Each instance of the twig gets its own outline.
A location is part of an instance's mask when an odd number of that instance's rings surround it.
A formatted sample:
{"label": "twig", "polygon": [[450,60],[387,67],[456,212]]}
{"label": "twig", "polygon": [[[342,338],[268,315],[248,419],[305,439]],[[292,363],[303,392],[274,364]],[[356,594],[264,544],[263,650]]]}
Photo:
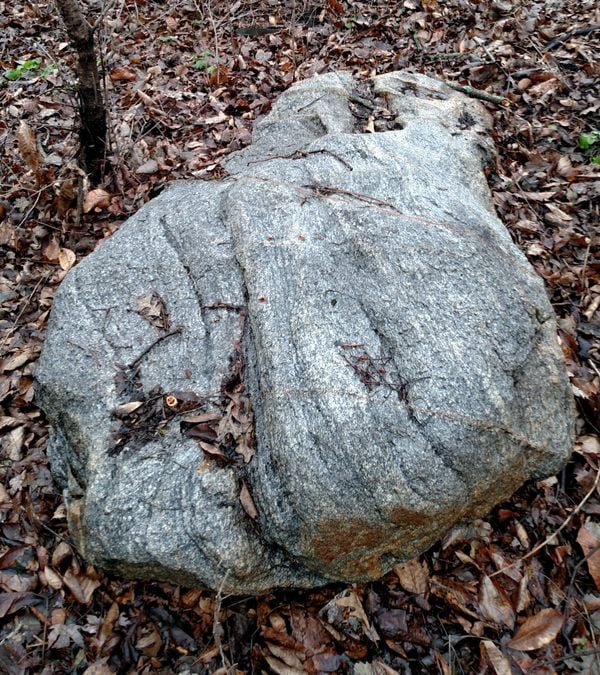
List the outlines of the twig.
{"label": "twig", "polygon": [[589,26],[571,31],[564,34],[553,39],[543,47],[543,51],[549,51],[561,45],[565,41],[573,37],[578,36],[587,35],[600,29],[600,24],[594,24]]}
{"label": "twig", "polygon": [[520,563],[532,557],[547,545],[568,525],[576,514],[581,510],[583,506],[594,493],[600,482],[600,465],[599,465],[593,485],[588,492],[571,513],[555,531],[544,540],[523,556],[504,567],[489,575],[490,578],[502,573]]}
{"label": "twig", "polygon": [[75,229],[79,229],[81,222],[83,210],[84,198],[85,174],[78,166],[77,185],[77,200],[76,204]]}
{"label": "twig", "polygon": [[161,342],[167,338],[176,334],[180,334],[183,329],[180,325],[172,330],[160,336],[153,341],[149,346],[145,348],[137,358],[127,367],[130,369],[135,369],[139,364],[144,357],[156,346]]}
{"label": "twig", "polygon": [[477,89],[468,85],[463,85],[450,81],[443,80],[444,83],[451,88],[473,98],[482,100],[505,107],[510,107],[510,100],[505,97],[492,94],[488,92]]}
{"label": "twig", "polygon": [[296,159],[305,158],[309,155],[318,154],[328,154],[337,160],[352,172],[353,168],[347,161],[340,157],[335,153],[327,149],[319,149],[317,150],[313,150],[303,151],[299,150],[289,155],[273,155],[265,158],[248,161],[248,164],[259,163],[276,159]]}
{"label": "twig", "polygon": [[298,108],[296,112],[300,112],[305,109],[308,108],[316,103],[325,97],[325,93],[317,98],[310,102]]}
{"label": "twig", "polygon": [[116,0],[108,0],[104,5],[99,16],[97,18],[95,22],[91,25],[91,29],[95,32],[106,17],[108,13],[113,7],[116,3]]}
{"label": "twig", "polygon": [[376,110],[377,106],[371,102],[364,98],[354,94],[353,94],[348,97],[349,101],[367,108],[371,110]]}
{"label": "twig", "polygon": [[227,570],[224,576],[216,596],[214,613],[213,616],[213,635],[216,647],[218,648],[223,666],[227,674],[233,672],[231,663],[225,654],[223,646],[223,640],[225,633],[220,618],[222,602],[222,593],[229,574],[229,570]]}

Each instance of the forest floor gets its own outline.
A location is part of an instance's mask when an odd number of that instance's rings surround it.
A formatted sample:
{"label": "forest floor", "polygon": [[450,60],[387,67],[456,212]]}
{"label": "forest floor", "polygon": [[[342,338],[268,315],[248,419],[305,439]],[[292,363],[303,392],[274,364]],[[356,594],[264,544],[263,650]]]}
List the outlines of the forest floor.
{"label": "forest floor", "polygon": [[[452,673],[600,673],[600,527],[599,522],[600,428],[600,11],[596,0],[394,1],[314,0],[198,0],[89,2],[90,21],[97,21],[110,114],[112,171],[101,185],[89,185],[78,168],[72,53],[52,2],[0,1],[0,387],[0,673],[206,673],[249,672]],[[293,82],[332,69],[346,69],[361,77],[407,68],[506,97],[508,105],[485,104],[494,116],[498,159],[489,179],[498,213],[545,283],[558,317],[560,339],[578,408],[577,440],[572,458],[560,475],[526,485],[484,519],[455,530],[425,554],[374,583],[353,586],[335,585],[308,592],[279,592],[263,597],[221,598],[202,590],[126,580],[96,570],[81,557],[69,536],[61,494],[52,481],[46,457],[47,423],[34,401],[33,377],[55,291],[66,273],[171,180],[220,177],[222,157],[250,143],[252,125]]]}

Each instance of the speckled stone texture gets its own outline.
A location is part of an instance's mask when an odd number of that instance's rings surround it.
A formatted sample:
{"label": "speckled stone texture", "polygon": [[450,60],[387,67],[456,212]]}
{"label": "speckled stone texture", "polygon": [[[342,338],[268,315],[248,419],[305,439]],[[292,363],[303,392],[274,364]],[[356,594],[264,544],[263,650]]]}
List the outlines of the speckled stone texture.
{"label": "speckled stone texture", "polygon": [[[308,587],[336,580],[354,581],[378,578],[396,563],[422,553],[454,524],[483,515],[528,479],[556,473],[571,452],[574,405],[557,341],[555,319],[541,282],[494,213],[483,167],[493,156],[489,115],[478,103],[427,77],[399,72],[358,83],[347,73],[331,73],[299,83],[279,98],[270,114],[256,124],[253,144],[225,162],[230,176],[218,182],[189,181],[171,186],[68,274],[56,297],[37,377],[38,399],[53,425],[48,452],[55,475],[64,488],[72,534],[90,562],[121,574],[217,588],[232,593],[261,593],[275,587]],[[189,416],[199,420],[197,438],[189,437]],[[154,297],[154,312],[142,309]]]}

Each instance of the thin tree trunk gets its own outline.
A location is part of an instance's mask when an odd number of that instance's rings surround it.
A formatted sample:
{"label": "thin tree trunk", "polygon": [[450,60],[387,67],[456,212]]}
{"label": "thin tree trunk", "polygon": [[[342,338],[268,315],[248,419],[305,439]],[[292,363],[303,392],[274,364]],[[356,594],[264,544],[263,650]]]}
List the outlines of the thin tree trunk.
{"label": "thin tree trunk", "polygon": [[107,120],[105,103],[101,87],[94,42],[94,31],[82,14],[79,0],[55,0],[72,46],[76,49],[80,124],[79,135],[81,147],[81,155],[85,168],[90,174],[93,180],[98,181],[103,176],[106,160]]}

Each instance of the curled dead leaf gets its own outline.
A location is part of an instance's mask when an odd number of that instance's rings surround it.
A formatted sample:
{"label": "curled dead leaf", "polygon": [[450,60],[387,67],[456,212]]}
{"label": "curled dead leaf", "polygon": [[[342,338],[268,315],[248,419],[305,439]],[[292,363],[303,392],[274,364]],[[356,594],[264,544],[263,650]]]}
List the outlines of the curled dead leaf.
{"label": "curled dead leaf", "polygon": [[71,250],[67,248],[61,248],[59,252],[58,259],[60,267],[67,272],[74,265],[76,261],[76,257],[75,253]]}
{"label": "curled dead leaf", "polygon": [[38,176],[40,167],[42,160],[34,132],[24,120],[21,120],[16,136],[18,148],[30,169]]}
{"label": "curled dead leaf", "polygon": [[84,213],[88,213],[95,208],[103,209],[110,206],[110,194],[105,190],[100,188],[96,188],[89,191],[84,199],[83,208]]}

